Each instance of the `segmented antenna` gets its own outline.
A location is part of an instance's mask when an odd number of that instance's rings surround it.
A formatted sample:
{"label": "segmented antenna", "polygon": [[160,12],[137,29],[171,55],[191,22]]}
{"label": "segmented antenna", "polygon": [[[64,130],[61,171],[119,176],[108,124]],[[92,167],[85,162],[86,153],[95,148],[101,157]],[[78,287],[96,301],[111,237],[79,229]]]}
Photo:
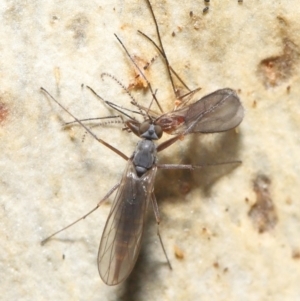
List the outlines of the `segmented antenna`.
{"label": "segmented antenna", "polygon": [[120,82],[116,77],[108,73],[102,73],[101,76],[102,80],[105,76],[109,77],[115,81],[127,94],[130,98],[131,100],[131,104],[132,104],[137,107],[141,115],[146,119],[146,117],[145,113],[144,113],[139,105],[133,96],[130,92],[125,86],[125,85]]}

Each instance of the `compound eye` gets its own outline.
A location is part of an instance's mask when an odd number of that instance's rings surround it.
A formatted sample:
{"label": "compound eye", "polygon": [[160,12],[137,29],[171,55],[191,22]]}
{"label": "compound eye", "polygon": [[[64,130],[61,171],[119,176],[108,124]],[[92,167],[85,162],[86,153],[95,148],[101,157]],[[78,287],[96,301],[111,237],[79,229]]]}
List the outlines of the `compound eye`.
{"label": "compound eye", "polygon": [[146,122],[141,123],[139,129],[139,134],[141,135],[148,131],[151,123],[148,121],[144,121]]}
{"label": "compound eye", "polygon": [[155,127],[155,132],[158,138],[158,139],[162,137],[163,132],[161,126],[157,125],[155,125],[154,129]]}

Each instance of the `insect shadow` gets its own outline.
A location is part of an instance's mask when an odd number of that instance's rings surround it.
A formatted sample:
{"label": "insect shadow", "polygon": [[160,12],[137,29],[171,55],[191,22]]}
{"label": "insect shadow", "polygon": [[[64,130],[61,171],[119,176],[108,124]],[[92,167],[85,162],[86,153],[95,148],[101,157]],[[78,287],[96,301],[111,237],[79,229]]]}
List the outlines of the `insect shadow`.
{"label": "insect shadow", "polygon": [[[243,118],[243,108],[237,95],[231,88],[221,89],[205,96],[196,102],[188,104],[193,91],[181,96],[175,86],[172,77],[172,73],[180,80],[177,74],[170,66],[162,44],[158,27],[150,2],[147,1],[155,24],[159,43],[159,47],[148,37],[142,33],[159,51],[165,61],[170,78],[177,101],[174,110],[170,112],[156,114],[151,110],[140,105],[132,98],[132,102],[137,109],[138,114],[144,117],[144,122],[139,122],[134,117],[124,121],[125,128],[140,138],[132,155],[129,157],[121,151],[97,136],[90,128],[77,118],[50,94],[44,88],[40,89],[53,101],[72,117],[75,122],[85,129],[87,133],[93,137],[99,142],[124,159],[127,163],[121,180],[106,193],[95,208],[71,224],[47,237],[42,243],[46,243],[49,239],[83,219],[99,208],[101,204],[105,201],[116,191],[116,194],[108,217],[105,225],[100,243],[97,261],[100,278],[108,285],[116,285],[127,279],[135,265],[140,252],[147,208],[151,202],[157,224],[159,225],[160,219],[156,197],[154,193],[154,182],[157,170],[193,170],[203,168],[203,165],[183,164],[157,164],[157,154],[169,147],[177,141],[183,139],[186,135],[194,133],[212,133],[228,131],[239,125]],[[120,39],[116,36],[125,51],[147,82],[153,98],[162,112],[163,112],[150,83],[132,58]],[[156,146],[155,141],[160,139],[164,132],[174,136]],[[113,103],[105,102],[111,107],[128,117],[130,116]],[[168,258],[157,226],[157,233],[169,266],[172,267]],[[216,163],[213,165],[221,165],[225,163]],[[232,161],[236,163],[240,161]]]}

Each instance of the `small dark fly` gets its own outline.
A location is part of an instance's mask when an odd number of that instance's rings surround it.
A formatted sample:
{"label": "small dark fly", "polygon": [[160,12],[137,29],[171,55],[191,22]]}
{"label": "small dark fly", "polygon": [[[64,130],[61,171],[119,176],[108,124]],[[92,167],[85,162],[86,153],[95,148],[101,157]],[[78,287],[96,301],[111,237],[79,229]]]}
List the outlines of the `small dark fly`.
{"label": "small dark fly", "polygon": [[[230,89],[222,89],[214,92],[189,105],[185,102],[178,103],[173,111],[156,116],[147,109],[135,104],[146,118],[144,122],[139,122],[134,119],[125,121],[125,126],[141,139],[130,157],[95,135],[85,124],[71,113],[43,88],[41,90],[71,116],[75,122],[81,125],[91,136],[127,161],[127,165],[124,171],[121,181],[112,188],[100,201],[95,208],[68,226],[56,232],[44,240],[43,244],[55,235],[68,228],[89,215],[93,212],[116,191],[116,195],[112,204],[110,212],[105,225],[100,243],[97,262],[100,276],[107,285],[116,285],[126,280],[134,267],[140,251],[145,218],[148,205],[152,204],[157,223],[161,223],[154,190],[154,180],[158,169],[183,169],[192,170],[204,167],[199,165],[181,164],[157,164],[157,153],[165,149],[184,136],[193,133],[211,133],[227,131],[237,126],[243,120],[243,108],[236,93]],[[150,2],[147,0],[156,26],[160,47],[148,38],[159,50],[167,64],[167,69],[170,75],[175,72],[168,63],[167,58],[163,49],[157,23]],[[154,142],[162,137],[164,132],[175,136],[157,146]],[[158,231],[159,238],[170,268],[171,266]],[[150,84],[147,80],[154,99],[156,99]],[[118,110],[118,106],[110,104],[114,109]],[[145,78],[142,72],[138,69],[141,75]],[[121,44],[127,53],[126,48]]]}

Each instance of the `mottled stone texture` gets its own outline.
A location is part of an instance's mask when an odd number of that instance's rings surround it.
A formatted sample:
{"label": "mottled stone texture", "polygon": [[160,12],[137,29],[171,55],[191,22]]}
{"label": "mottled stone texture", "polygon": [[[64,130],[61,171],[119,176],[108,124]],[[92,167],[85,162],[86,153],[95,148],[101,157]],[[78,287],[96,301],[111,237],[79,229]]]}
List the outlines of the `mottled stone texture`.
{"label": "mottled stone texture", "polygon": [[[174,270],[169,270],[157,237],[155,221],[150,207],[140,259],[127,282],[117,287],[108,287],[101,282],[97,271],[96,260],[99,241],[110,207],[109,201],[95,213],[42,246],[41,240],[85,214],[119,181],[126,162],[90,137],[79,126],[63,127],[64,122],[73,120],[38,89],[42,86],[79,118],[116,115],[81,84],[92,86],[104,99],[130,108],[130,98],[116,81],[106,76],[101,80],[101,73],[106,72],[116,77],[143,106],[148,106],[151,100],[147,83],[140,77],[113,34],[117,33],[139,66],[146,67],[145,73],[164,109],[169,111],[174,105],[175,99],[162,59],[153,45],[138,33],[138,29],[157,41],[151,16],[145,1],[14,1],[2,0],[0,6],[1,25],[0,34],[0,154],[0,238],[1,296],[3,300],[210,300],[268,300],[300,300],[300,184],[300,135],[300,77],[299,45],[300,41],[300,4],[299,0],[281,1],[267,0],[261,1],[213,0],[209,1],[153,1],[153,7],[160,26],[165,49],[172,67],[191,89],[202,88],[192,99],[195,100],[218,89],[228,87],[236,90],[245,108],[245,119],[237,129],[223,134],[191,135],[159,154],[159,162],[203,164],[242,160],[242,165],[209,166],[197,171],[158,171],[155,189],[161,216],[161,233]],[[135,136],[122,130],[122,124],[104,118],[101,126],[92,128],[96,134],[130,156],[138,140]],[[206,5],[210,9],[203,14]]]}

